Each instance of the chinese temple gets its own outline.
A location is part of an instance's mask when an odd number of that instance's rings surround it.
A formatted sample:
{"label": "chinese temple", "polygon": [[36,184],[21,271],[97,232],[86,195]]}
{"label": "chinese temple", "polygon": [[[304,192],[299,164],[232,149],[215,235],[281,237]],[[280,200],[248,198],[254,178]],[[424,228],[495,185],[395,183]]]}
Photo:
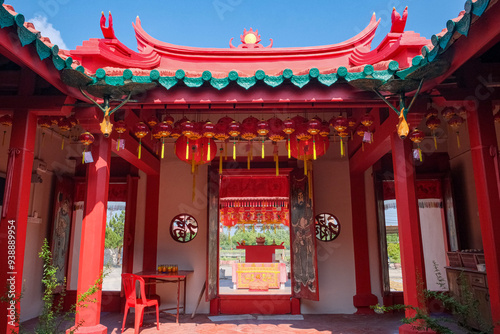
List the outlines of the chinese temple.
{"label": "chinese temple", "polygon": [[[2,302],[1,333],[14,329],[12,316],[16,312],[22,321],[38,317],[43,307],[41,283],[44,261],[37,256],[45,238],[49,243],[58,278],[67,289],[65,304],[70,305],[99,279],[105,263],[110,210],[124,210],[123,241],[119,252],[120,274],[184,269],[184,312],[218,314],[366,314],[374,312],[370,306],[404,304],[433,311],[419,296],[422,288],[459,294],[458,276],[465,275],[481,317],[472,327],[495,326],[493,333],[500,334],[500,212],[499,144],[500,140],[500,4],[495,0],[467,0],[462,11],[430,39],[405,29],[410,9],[392,13],[391,29],[378,45],[371,45],[381,21],[373,14],[362,31],[342,43],[310,47],[273,48],[273,41],[262,41],[258,31],[246,28],[238,41],[231,39],[227,48],[202,48],[176,45],[157,40],[144,29],[139,18],[133,24],[138,50],[129,49],[115,35],[111,13],[101,17],[102,38],[90,38],[72,50],[61,50],[11,6],[0,0],[0,205],[0,282],[7,282],[7,293],[24,294],[18,303]],[[123,312],[124,299],[120,282],[118,289],[95,292],[96,302],[76,310],[77,333],[107,333],[100,320],[101,312]],[[160,286],[151,288],[157,299],[166,302],[177,293],[177,313],[180,291]],[[416,332],[410,325],[401,325],[400,333]]]}

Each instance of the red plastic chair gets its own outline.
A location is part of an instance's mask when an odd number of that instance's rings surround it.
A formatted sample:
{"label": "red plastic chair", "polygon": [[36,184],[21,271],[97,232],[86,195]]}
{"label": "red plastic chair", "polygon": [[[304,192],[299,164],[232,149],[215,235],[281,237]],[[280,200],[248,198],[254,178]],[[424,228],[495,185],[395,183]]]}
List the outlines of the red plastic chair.
{"label": "red plastic chair", "polygon": [[[124,316],[122,326],[122,333],[123,333],[128,312],[131,307],[135,307],[135,318],[134,333],[137,334],[139,333],[139,328],[142,324],[144,312],[144,308],[154,306],[156,306],[156,310],[157,330],[159,330],[159,310],[158,301],[153,299],[146,299],[145,288],[145,282],[143,278],[137,275],[124,273],[122,275],[122,279],[126,300],[124,312]],[[136,282],[139,282],[140,288],[140,297],[136,297]]]}

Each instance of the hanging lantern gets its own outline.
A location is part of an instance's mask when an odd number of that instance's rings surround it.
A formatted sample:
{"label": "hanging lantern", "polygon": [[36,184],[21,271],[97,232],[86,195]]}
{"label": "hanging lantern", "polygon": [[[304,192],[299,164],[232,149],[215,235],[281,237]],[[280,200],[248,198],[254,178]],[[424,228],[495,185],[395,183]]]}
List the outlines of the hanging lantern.
{"label": "hanging lantern", "polygon": [[410,134],[409,136],[411,141],[417,144],[417,148],[418,156],[419,161],[422,162],[422,153],[419,145],[423,140],[425,137],[425,136],[424,132],[415,128]]}
{"label": "hanging lantern", "polygon": [[63,117],[62,119],[61,117],[58,123],[59,130],[61,131],[62,140],[61,149],[62,150],[64,149],[65,135],[63,134],[70,130],[71,126],[71,125],[70,121],[66,118]]}
{"label": "hanging lantern", "polygon": [[437,141],[436,134],[435,130],[440,127],[441,122],[439,118],[436,116],[431,116],[427,119],[426,124],[426,125],[431,131],[432,137],[433,135],[435,149],[437,149]]}
{"label": "hanging lantern", "polygon": [[[192,201],[195,197],[196,176],[197,166],[210,162],[214,158],[216,154],[217,148],[216,144],[213,138],[203,137],[197,140],[189,141],[189,147],[187,144],[189,139],[184,136],[181,136],[176,140],[175,145],[175,152],[177,157],[181,160],[191,165],[191,171],[193,175]],[[210,154],[208,154],[208,150],[210,150]],[[210,145],[208,144],[210,141]]]}
{"label": "hanging lantern", "polygon": [[161,139],[161,136],[159,132],[159,129],[156,125],[151,131],[151,135],[152,139],[156,139],[155,143],[154,141],[154,146],[156,155],[159,155],[159,150],[158,145]]}
{"label": "hanging lantern", "polygon": [[253,158],[252,153],[252,146],[251,141],[255,138],[257,137],[257,127],[258,119],[252,116],[248,117],[248,118],[244,119],[241,125],[241,132],[240,137],[248,141],[247,148],[247,169],[250,170],[250,162]]}
{"label": "hanging lantern", "polygon": [[228,131],[229,135],[233,138],[233,160],[236,160],[236,138],[239,136],[240,132],[240,123],[236,121],[233,120],[229,125],[228,127]]}
{"label": "hanging lantern", "polygon": [[170,135],[171,137],[175,139],[179,138],[182,134],[181,135],[181,131],[180,127],[176,127],[174,126]]}
{"label": "hanging lantern", "polygon": [[[204,125],[203,123],[202,132],[203,137],[210,139],[214,137],[215,135],[215,125],[208,120],[207,121]],[[208,152],[208,159],[211,160],[211,149],[208,149],[207,154]],[[211,145],[211,141],[208,141],[208,145],[210,146]]]}
{"label": "hanging lantern", "polygon": [[438,117],[438,110],[435,108],[431,106],[431,107],[427,109],[427,111],[425,115],[425,118],[428,119],[432,117]]}
{"label": "hanging lantern", "polygon": [[148,118],[147,123],[151,129],[155,127],[159,122],[157,117],[153,115]]}
{"label": "hanging lantern", "polygon": [[86,163],[85,162],[85,154],[89,145],[91,145],[94,141],[94,136],[89,132],[84,132],[79,136],[79,140],[84,146],[84,150],[82,154],[82,164]]}
{"label": "hanging lantern", "polygon": [[282,120],[276,117],[273,117],[268,120],[269,127],[269,131],[268,135],[269,139],[273,142],[273,156],[275,163],[276,176],[280,175],[279,174],[279,149],[278,142],[284,139],[285,134],[283,131],[284,125]]}
{"label": "hanging lantern", "polygon": [[316,116],[310,120],[307,124],[307,132],[312,135],[313,143],[313,160],[316,160],[317,156],[316,151],[316,135],[320,134],[322,124],[321,123],[321,119],[318,119],[320,118]]}
{"label": "hanging lantern", "polygon": [[127,130],[126,123],[122,120],[115,122],[114,127],[115,131],[118,133],[117,150],[118,152],[120,149],[120,147],[122,143],[123,139],[121,139],[121,134],[125,133]]}
{"label": "hanging lantern", "polygon": [[458,115],[455,114],[452,118],[448,120],[448,123],[451,128],[456,132],[457,138],[457,145],[459,149],[460,147],[459,128],[460,128],[464,121],[464,119]]}
{"label": "hanging lantern", "polygon": [[293,119],[287,118],[283,123],[283,131],[286,135],[287,133],[287,145],[288,159],[292,158],[291,157],[290,139],[290,135],[295,131],[295,123]]}
{"label": "hanging lantern", "polygon": [[194,123],[190,122],[192,121],[187,120],[181,124],[181,133],[188,138],[190,138],[194,133]]}
{"label": "hanging lantern", "polygon": [[38,126],[39,124],[42,130],[42,140],[41,145],[43,148],[45,133],[45,131],[50,128],[52,124],[49,116],[40,116],[38,120]]}
{"label": "hanging lantern", "polygon": [[173,126],[174,122],[174,118],[169,114],[167,114],[164,118],[164,122],[166,122],[168,124]]}
{"label": "hanging lantern", "polygon": [[301,141],[306,141],[312,138],[312,136],[308,131],[308,123],[306,122],[302,122],[304,123],[296,124],[296,129],[294,133],[296,138]]}
{"label": "hanging lantern", "polygon": [[346,118],[342,116],[339,116],[330,120],[330,123],[340,136],[341,154],[342,158],[343,157],[345,156],[344,149],[344,143],[343,145],[344,138],[346,138],[349,136],[347,130],[349,126],[349,122]]}
{"label": "hanging lantern", "polygon": [[52,125],[58,125],[58,123],[61,117],[55,116],[50,116],[50,118]]}
{"label": "hanging lantern", "polygon": [[146,136],[147,135],[149,131],[147,126],[146,124],[142,122],[137,122],[139,123],[135,124],[133,131],[135,136],[139,139],[138,156],[139,159],[141,159],[142,142],[142,138]]}
{"label": "hanging lantern", "polygon": [[[291,155],[296,159],[304,161],[304,174],[308,176],[308,162],[314,158],[313,145],[311,138],[308,140],[298,140],[297,138],[298,130],[291,135]],[[329,146],[329,141],[327,137],[323,137],[319,136],[317,139],[318,144],[317,147],[316,156],[319,157],[323,156],[326,152]]]}
{"label": "hanging lantern", "polygon": [[327,138],[329,136],[330,132],[330,127],[328,122],[327,121],[323,121],[321,124],[321,128],[319,134],[321,136]]}
{"label": "hanging lantern", "polygon": [[456,114],[456,112],[454,107],[445,107],[442,111],[442,116],[448,123]]}
{"label": "hanging lantern", "polygon": [[160,123],[159,123],[155,126],[156,132],[158,139],[162,141],[162,145],[161,156],[162,160],[164,157],[164,140],[171,134],[172,130],[172,126],[165,121],[164,121]]}
{"label": "hanging lantern", "polygon": [[351,135],[351,140],[355,139],[353,137],[354,130],[356,127],[357,123],[356,119],[352,117],[349,117],[347,118],[348,122],[348,129]]}
{"label": "hanging lantern", "polygon": [[221,122],[219,119],[219,121],[215,126],[215,133],[214,137],[219,140],[223,142],[224,142],[224,148],[221,147],[220,164],[220,171],[221,169],[223,155],[226,160],[227,158],[227,144],[226,140],[230,137],[228,133],[228,126],[229,124],[225,122]]}
{"label": "hanging lantern", "polygon": [[182,125],[186,122],[190,120],[185,116],[183,116],[183,117],[174,123],[174,127],[179,127],[179,129],[182,129]]}
{"label": "hanging lantern", "polygon": [[464,119],[466,121],[468,117],[466,108],[464,106],[461,106],[457,109],[456,114],[458,115]]}
{"label": "hanging lantern", "polygon": [[[10,115],[6,114],[1,117],[0,118],[0,124],[2,124],[4,126],[8,127],[12,126],[12,118]],[[2,146],[5,144],[6,130],[4,130],[3,138],[2,142]]]}
{"label": "hanging lantern", "polygon": [[262,153],[261,155],[263,160],[265,157],[265,150],[264,145],[265,141],[265,137],[269,132],[269,123],[263,119],[257,123],[257,132],[261,137],[262,135],[262,150],[261,148]]}
{"label": "hanging lantern", "polygon": [[360,120],[360,123],[366,127],[369,128],[373,125],[374,121],[374,117],[370,114],[366,114],[362,116]]}
{"label": "hanging lantern", "polygon": [[70,124],[71,128],[73,128],[77,125],[79,124],[79,123],[75,116],[71,115],[73,116],[68,117],[68,120]]}

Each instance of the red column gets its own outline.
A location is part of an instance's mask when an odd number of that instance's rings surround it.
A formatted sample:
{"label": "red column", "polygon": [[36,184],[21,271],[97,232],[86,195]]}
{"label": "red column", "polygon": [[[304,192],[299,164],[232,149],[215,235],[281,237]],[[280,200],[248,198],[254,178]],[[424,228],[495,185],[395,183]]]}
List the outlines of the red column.
{"label": "red column", "polygon": [[350,178],[351,192],[352,222],[354,231],[353,235],[356,287],[356,294],[353,298],[353,303],[357,310],[356,314],[366,314],[373,313],[369,306],[377,304],[378,300],[376,296],[371,293],[371,281],[369,255],[367,223],[364,173],[353,173],[351,170]]}
{"label": "red column", "polygon": [[[99,133],[92,147],[92,154],[94,162],[88,164],[86,178],[87,188],[85,200],[85,214],[83,220],[81,237],[77,294],[85,293],[99,278],[103,269],[104,247],[110,170],[111,148],[111,141]],[[102,292],[99,291],[91,297],[98,301],[94,303],[87,303],[88,307],[78,307],[75,322],[77,324],[83,320],[83,325],[78,329],[76,333],[82,333],[103,334],[107,333],[107,328],[100,324],[100,317]]]}
{"label": "red column", "polygon": [[[420,226],[419,218],[418,201],[415,186],[415,171],[412,159],[412,142],[408,139],[402,140],[398,137],[397,133],[393,133],[391,140],[396,198],[399,235],[401,250],[404,304],[411,305],[422,309],[426,308],[425,301],[419,300],[419,284],[422,289],[426,289],[425,278],[425,271]],[[416,332],[408,325],[404,325],[400,327],[400,333],[409,333]],[[406,316],[414,316],[414,311],[407,309]]]}
{"label": "red column", "polygon": [[[1,295],[5,297],[5,292],[18,296],[21,294],[26,236],[27,222],[30,198],[31,178],[33,163],[37,124],[36,116],[26,110],[16,110],[14,113],[9,152],[9,160],[7,172],[7,182],[11,184],[10,193],[3,194],[10,199],[6,209],[6,216],[1,218],[0,229],[0,277]],[[9,333],[15,329],[13,315],[20,314],[20,306],[18,302],[12,304],[3,302],[0,306],[0,332]],[[27,284],[37,284],[31,278],[27,277]],[[7,291],[4,290],[7,285]]]}
{"label": "red column", "polygon": [[158,229],[158,220],[160,180],[159,179],[159,175],[155,174],[148,174],[147,177],[147,192],[146,190],[147,198],[145,212],[145,229],[144,242],[143,265],[143,270],[156,270],[157,251]]}
{"label": "red column", "polygon": [[[495,170],[495,164],[494,157],[491,153],[495,152],[498,155],[498,151],[491,102],[481,102],[476,110],[471,112],[468,118],[468,124],[471,148],[471,152],[476,190],[480,223],[485,259],[493,324],[500,322],[500,212],[500,201],[497,180],[499,176]],[[494,333],[500,333],[500,327],[498,324],[495,328]]]}

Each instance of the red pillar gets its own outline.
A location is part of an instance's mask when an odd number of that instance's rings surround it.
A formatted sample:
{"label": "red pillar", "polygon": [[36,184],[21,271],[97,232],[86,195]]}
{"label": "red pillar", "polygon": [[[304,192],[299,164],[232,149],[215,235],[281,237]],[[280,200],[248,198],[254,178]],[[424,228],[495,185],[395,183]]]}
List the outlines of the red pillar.
{"label": "red pillar", "polygon": [[156,270],[157,254],[158,226],[159,195],[160,185],[159,174],[147,174],[147,191],[146,189],[147,198],[145,212],[145,229],[144,242],[143,265],[143,270]]}
{"label": "red pillar", "polygon": [[[0,275],[1,295],[5,297],[5,292],[18,296],[21,294],[28,213],[29,208],[31,181],[37,125],[37,117],[26,110],[16,110],[14,113],[9,152],[9,160],[7,174],[7,184],[10,180],[11,187],[10,192],[3,195],[9,198],[9,202],[6,208],[6,216],[2,217],[0,225]],[[15,328],[11,315],[15,315],[14,306],[18,315],[20,313],[19,301],[12,304],[3,302],[0,306],[0,332],[11,333]],[[27,277],[27,284],[37,284]],[[7,285],[7,291],[4,290]]]}
{"label": "red pillar", "polygon": [[[87,169],[86,178],[87,188],[85,200],[85,214],[83,220],[81,238],[79,264],[77,294],[85,293],[99,278],[103,269],[104,247],[110,170],[111,150],[111,139],[104,138],[100,133],[92,145],[92,154],[94,162],[88,164]],[[98,301],[87,303],[87,307],[78,307],[75,322],[77,324],[83,320],[83,324],[75,333],[103,334],[107,333],[107,328],[100,323],[100,316],[102,291],[99,290],[93,297]]]}
{"label": "red pillar", "polygon": [[[418,201],[415,186],[415,171],[412,159],[412,144],[409,139],[401,140],[395,131],[391,138],[396,200],[399,236],[401,248],[404,304],[414,306],[422,309],[426,308],[425,301],[419,299],[420,289],[426,289],[425,278],[425,271],[420,226],[419,218]],[[415,333],[416,331],[412,329],[410,325],[404,325],[400,327],[400,333]],[[405,316],[413,316],[415,311],[407,310]]]}
{"label": "red pillar", "polygon": [[356,314],[367,314],[375,312],[369,306],[377,304],[378,300],[376,296],[371,293],[371,281],[369,255],[367,221],[364,173],[355,173],[351,171],[350,177],[351,193],[352,221],[354,233],[353,235],[356,287],[356,294],[353,298],[353,303],[357,310]]}
{"label": "red pillar", "polygon": [[[468,119],[468,126],[470,139],[472,159],[481,231],[485,258],[491,309],[493,324],[500,322],[500,210],[500,201],[497,180],[499,176],[495,170],[495,165],[494,156],[490,153],[494,152],[498,155],[498,151],[491,102],[480,102],[478,106],[477,110],[471,112]],[[494,330],[495,334],[500,333],[500,325],[497,325]]]}

